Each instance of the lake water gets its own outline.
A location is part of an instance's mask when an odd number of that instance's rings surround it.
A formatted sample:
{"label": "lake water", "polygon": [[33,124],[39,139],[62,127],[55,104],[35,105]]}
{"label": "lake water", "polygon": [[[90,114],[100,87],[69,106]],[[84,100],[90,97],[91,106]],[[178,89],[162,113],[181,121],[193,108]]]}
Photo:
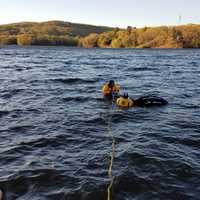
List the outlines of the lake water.
{"label": "lake water", "polygon": [[[108,173],[113,137],[116,142],[112,174],[114,178],[113,187],[111,196],[113,200],[195,200],[200,200],[200,50],[187,49],[183,50],[143,50],[121,49],[87,49],[56,47],[0,47],[0,187],[5,193],[6,200],[107,200],[107,188],[111,180]],[[149,94],[157,95],[166,99],[170,103],[163,107],[120,109],[102,98],[101,89],[102,85],[111,78],[121,85],[121,92],[128,92],[131,97],[135,98]]]}

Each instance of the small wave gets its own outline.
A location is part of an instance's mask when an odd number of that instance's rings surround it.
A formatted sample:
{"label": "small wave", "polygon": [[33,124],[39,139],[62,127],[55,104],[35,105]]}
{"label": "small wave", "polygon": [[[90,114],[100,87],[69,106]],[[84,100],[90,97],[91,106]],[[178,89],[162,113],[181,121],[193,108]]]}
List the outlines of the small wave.
{"label": "small wave", "polygon": [[95,101],[101,101],[105,102],[105,98],[101,97],[97,97],[93,99],[97,100]]}
{"label": "small wave", "polygon": [[20,93],[26,90],[24,89],[18,88],[20,89],[13,89],[9,91],[12,95],[15,95]]}
{"label": "small wave", "polygon": [[22,142],[18,145],[23,145],[31,147],[40,148],[50,146],[57,147],[63,144],[64,144],[63,140],[62,140],[58,138],[41,138],[39,139],[26,142]]}
{"label": "small wave", "polygon": [[9,114],[11,112],[4,110],[0,110],[0,118]]}
{"label": "small wave", "polygon": [[89,117],[91,118],[86,118],[84,119],[84,123],[89,124],[94,124],[103,125],[107,125],[107,123],[105,119],[101,117]]}
{"label": "small wave", "polygon": [[62,98],[63,100],[63,101],[67,102],[71,101],[82,102],[86,102],[91,99],[88,97],[84,97],[78,96],[76,97],[66,97]]}
{"label": "small wave", "polygon": [[191,94],[185,93],[181,93],[183,94],[179,94],[179,96],[181,99],[190,98],[194,96]]}
{"label": "small wave", "polygon": [[171,67],[175,65],[169,64],[165,63],[167,64],[162,65],[164,66],[168,66]]}
{"label": "small wave", "polygon": [[[35,199],[35,195],[40,198],[36,198],[38,199],[46,199],[39,195],[37,195],[37,190],[42,187],[46,187],[48,186],[50,187],[54,185],[61,187],[73,188],[79,180],[78,178],[68,175],[63,175],[63,171],[58,170],[54,169],[50,169],[46,168],[48,169],[29,170],[19,171],[16,175],[9,177],[9,179],[0,181],[0,184],[3,189],[5,197],[5,199],[16,199],[20,198],[25,199],[32,199],[33,197],[33,193],[35,193],[34,197]],[[50,193],[54,190],[50,190],[46,189],[46,193]],[[62,197],[66,196],[64,192]]]}
{"label": "small wave", "polygon": [[137,152],[124,152],[121,154],[119,159],[130,161],[129,162],[130,165],[133,164],[136,166],[140,166],[145,168],[145,164],[150,164],[157,165],[155,164],[159,165],[160,163],[160,162],[159,158],[146,155],[145,153],[136,148],[135,151],[137,150]]}
{"label": "small wave", "polygon": [[198,63],[196,62],[191,62],[187,64],[197,67],[198,65]]}
{"label": "small wave", "polygon": [[141,109],[143,108],[138,108],[141,110],[129,110],[131,111],[123,109],[121,112],[116,112],[112,114],[112,121],[113,123],[117,123],[129,121],[135,120],[133,121],[142,120],[150,120],[148,116],[146,116],[146,115]]}
{"label": "small wave", "polygon": [[198,122],[194,122],[190,121],[192,122],[188,121],[177,121],[176,124],[173,125],[175,126],[182,129],[187,129],[200,130],[200,124]]}
{"label": "small wave", "polygon": [[64,61],[63,63],[66,65],[72,64],[74,62],[72,61]]}
{"label": "small wave", "polygon": [[183,108],[190,109],[199,109],[200,108],[200,104],[198,105],[197,103],[196,105],[192,104],[187,104],[189,105],[182,105]]}
{"label": "small wave", "polygon": [[6,52],[0,54],[0,55],[7,56],[13,56],[13,53],[4,53]]}
{"label": "small wave", "polygon": [[[45,137],[40,137],[36,139],[26,140],[28,141],[22,141],[18,144],[17,148],[21,148],[23,149],[24,147],[33,148],[40,148],[52,146],[50,147],[58,147],[63,145],[70,144],[72,145],[77,142],[75,138],[71,136],[66,137],[66,135],[55,135],[57,136]],[[80,141],[81,141],[80,137],[79,140]]]}
{"label": "small wave", "polygon": [[19,71],[23,71],[25,69],[21,68],[17,68],[14,70]]}
{"label": "small wave", "polygon": [[83,79],[79,78],[55,78],[57,79],[52,79],[52,81],[66,83],[71,84],[75,84],[90,83],[94,83],[98,81],[96,80]]}
{"label": "small wave", "polygon": [[150,71],[157,70],[155,68],[145,67],[136,67],[138,68],[132,67],[134,68],[128,68],[129,71],[134,71],[132,72],[136,71],[134,72],[146,71]]}
{"label": "small wave", "polygon": [[119,176],[115,177],[114,188],[115,191],[133,192],[135,193],[135,195],[139,193],[147,192],[147,190],[150,194],[150,192],[153,188],[153,185],[151,186],[148,179],[150,178],[147,176],[143,178],[138,177],[134,172],[126,172],[126,174],[122,174]]}
{"label": "small wave", "polygon": [[17,132],[23,132],[31,129],[35,126],[29,125],[16,125],[18,126],[13,126],[9,128],[10,131]]}
{"label": "small wave", "polygon": [[97,181],[94,181],[90,183],[85,183],[85,182],[80,186],[75,189],[68,190],[62,191],[64,190],[48,191],[47,195],[48,199],[61,199],[78,200],[82,199],[87,200],[103,200],[107,198],[107,194],[106,190],[107,185],[103,184],[97,184]]}
{"label": "small wave", "polygon": [[35,65],[43,63],[40,61],[32,60],[27,62],[28,64],[29,62],[32,66],[33,65],[35,64]]}
{"label": "small wave", "polygon": [[175,70],[171,73],[176,74],[183,74],[183,71],[179,70]]}
{"label": "small wave", "polygon": [[[169,184],[172,190],[179,188],[179,191],[182,196],[186,197],[185,189],[186,185],[181,185],[184,183],[190,178],[194,178],[194,177],[198,176],[198,170],[195,171],[191,164],[189,164],[183,160],[171,158],[167,159],[160,159],[160,157],[155,157],[149,156],[145,154],[139,153],[134,153],[130,153],[126,153],[121,156],[123,158],[117,158],[122,160],[122,162],[128,162],[123,169],[123,171],[120,175],[116,176],[115,181],[114,187],[116,191],[120,190],[126,192],[134,192],[135,196],[138,193],[143,195],[148,191],[149,194],[160,196],[166,192],[172,196],[172,192],[169,187]],[[173,185],[170,184],[174,181],[175,184]],[[178,178],[179,182],[176,181]],[[147,197],[143,199],[148,199]],[[154,199],[153,197],[149,199]]]}
{"label": "small wave", "polygon": [[200,139],[198,139],[194,138],[196,139],[184,138],[183,139],[181,138],[165,137],[163,139],[168,142],[171,143],[180,144],[193,147],[199,149],[200,147]]}
{"label": "small wave", "polygon": [[11,98],[13,96],[21,93],[25,90],[23,89],[10,89],[12,90],[7,90],[1,91],[1,97],[5,99]]}

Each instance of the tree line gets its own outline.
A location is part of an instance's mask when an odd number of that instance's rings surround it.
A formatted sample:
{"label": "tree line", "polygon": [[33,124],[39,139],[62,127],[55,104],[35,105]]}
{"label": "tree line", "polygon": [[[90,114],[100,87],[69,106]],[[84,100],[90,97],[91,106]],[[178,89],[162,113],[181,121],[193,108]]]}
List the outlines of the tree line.
{"label": "tree line", "polygon": [[67,22],[59,21],[48,21],[50,22],[34,23],[28,22],[3,25],[0,26],[0,45],[12,45],[10,44],[19,45],[55,45],[74,46],[78,46],[80,37],[84,37],[93,32],[98,33],[102,33],[113,29],[109,27],[100,26],[96,26],[83,24],[79,24]]}
{"label": "tree line", "polygon": [[23,23],[3,25],[0,26],[0,45],[9,45],[13,44],[18,45],[52,45],[75,46],[90,48],[96,47],[103,48],[200,48],[200,25],[196,25],[192,24],[179,26],[173,26],[150,27],[138,28],[129,26],[127,29],[114,28],[98,26],[85,25],[81,24],[75,24],[67,22],[55,21],[39,23]]}
{"label": "tree line", "polygon": [[77,46],[78,44],[78,37],[73,37],[66,35],[66,36],[48,35],[41,35],[25,34],[22,34],[14,36],[12,35],[0,35],[0,44],[3,45],[20,45],[24,46],[27,45],[55,45],[72,46]]}
{"label": "tree line", "polygon": [[125,30],[118,29],[100,34],[91,33],[91,34],[85,37],[80,39],[80,45],[84,47],[90,48],[94,47],[107,48],[200,48],[200,25],[194,25],[189,25],[169,27],[165,26],[152,28],[150,27],[146,27],[138,29],[134,27],[129,27]]}

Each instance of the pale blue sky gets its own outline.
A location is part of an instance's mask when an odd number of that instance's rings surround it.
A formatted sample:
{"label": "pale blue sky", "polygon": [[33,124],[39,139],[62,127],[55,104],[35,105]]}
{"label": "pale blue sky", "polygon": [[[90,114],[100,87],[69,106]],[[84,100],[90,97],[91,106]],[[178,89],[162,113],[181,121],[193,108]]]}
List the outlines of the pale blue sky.
{"label": "pale blue sky", "polygon": [[59,20],[81,23],[119,27],[125,27],[129,25],[140,27],[147,26],[170,25],[178,25],[178,15],[182,16],[181,24],[196,23],[200,23],[200,0],[0,0],[0,24],[6,23],[26,21],[36,21]]}

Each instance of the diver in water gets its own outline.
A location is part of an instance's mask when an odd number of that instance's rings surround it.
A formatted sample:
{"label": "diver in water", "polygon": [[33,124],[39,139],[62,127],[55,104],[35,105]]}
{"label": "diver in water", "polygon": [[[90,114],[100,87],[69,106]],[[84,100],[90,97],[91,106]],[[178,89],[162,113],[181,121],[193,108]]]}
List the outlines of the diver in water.
{"label": "diver in water", "polygon": [[134,100],[134,99],[129,98],[128,93],[123,94],[125,95],[119,97],[116,102],[117,106],[121,107],[122,108],[127,108],[137,106],[142,107],[159,106],[166,105],[169,103],[164,99],[159,97],[153,96],[144,96]]}
{"label": "diver in water", "polygon": [[113,80],[110,80],[109,82],[105,84],[102,88],[102,92],[104,96],[105,97],[109,99],[113,99],[119,97],[120,86],[116,84],[115,83]]}

